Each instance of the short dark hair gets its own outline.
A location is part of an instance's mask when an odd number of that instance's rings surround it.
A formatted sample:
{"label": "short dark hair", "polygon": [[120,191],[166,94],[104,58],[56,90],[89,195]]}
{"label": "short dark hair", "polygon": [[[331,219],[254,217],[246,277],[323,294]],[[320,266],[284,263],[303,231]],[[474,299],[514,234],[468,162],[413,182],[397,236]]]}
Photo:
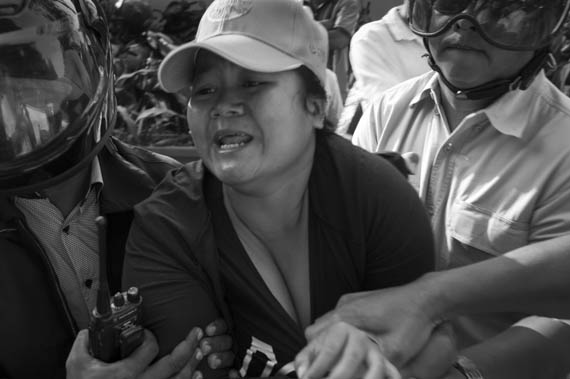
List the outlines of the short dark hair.
{"label": "short dark hair", "polygon": [[[318,77],[310,69],[305,66],[301,66],[297,70],[300,75],[305,87],[306,95],[314,97],[322,100],[327,104],[327,94],[325,89],[323,85],[320,81]],[[337,127],[331,121],[327,119],[325,114],[324,129],[334,131]]]}

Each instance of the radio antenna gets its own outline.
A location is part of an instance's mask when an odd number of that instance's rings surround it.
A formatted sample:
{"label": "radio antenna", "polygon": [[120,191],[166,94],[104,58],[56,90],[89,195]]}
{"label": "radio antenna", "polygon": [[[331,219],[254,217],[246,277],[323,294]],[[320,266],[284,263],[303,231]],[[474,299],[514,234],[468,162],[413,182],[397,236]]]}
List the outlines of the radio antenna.
{"label": "radio antenna", "polygon": [[98,314],[103,317],[107,316],[111,314],[111,309],[109,300],[110,294],[107,277],[107,266],[106,262],[107,254],[107,222],[104,216],[99,216],[94,220],[97,226],[99,238],[99,287],[97,295],[97,300],[96,309]]}

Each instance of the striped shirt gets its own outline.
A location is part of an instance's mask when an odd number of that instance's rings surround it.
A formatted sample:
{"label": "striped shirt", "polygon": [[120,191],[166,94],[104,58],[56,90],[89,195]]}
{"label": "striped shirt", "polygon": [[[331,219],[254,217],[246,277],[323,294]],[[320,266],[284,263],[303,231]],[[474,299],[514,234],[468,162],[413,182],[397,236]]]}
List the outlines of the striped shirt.
{"label": "striped shirt", "polygon": [[58,208],[47,198],[29,198],[15,197],[15,204],[24,215],[27,224],[45,251],[54,269],[70,310],[77,324],[80,329],[86,328],[89,323],[90,310],[95,307],[97,291],[99,286],[98,247],[98,239],[97,228],[94,220],[99,214],[99,194],[103,184],[103,180],[98,160],[96,158],[92,165],[90,186],[85,198],[75,206],[68,216],[64,217]]}

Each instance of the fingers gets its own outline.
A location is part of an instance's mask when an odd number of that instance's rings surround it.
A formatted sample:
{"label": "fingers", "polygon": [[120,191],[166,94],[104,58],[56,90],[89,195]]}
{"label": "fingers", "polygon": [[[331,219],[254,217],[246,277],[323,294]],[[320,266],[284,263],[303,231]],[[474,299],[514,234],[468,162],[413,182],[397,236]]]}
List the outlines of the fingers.
{"label": "fingers", "polygon": [[306,328],[305,332],[305,336],[309,341],[315,338],[320,334],[326,329],[330,327],[336,322],[341,321],[338,315],[333,310],[327,313],[315,320],[313,324]]}
{"label": "fingers", "polygon": [[114,363],[110,365],[111,369],[124,374],[120,374],[116,377],[136,377],[141,374],[158,354],[158,345],[156,339],[152,333],[145,329],[144,332],[144,339],[141,345],[128,357],[120,361]]}
{"label": "fingers", "polygon": [[173,379],[202,379],[202,374],[200,371],[196,370],[197,366],[203,358],[203,356],[200,350],[201,349],[197,349],[192,356],[185,366],[181,369],[176,371],[175,368],[175,374],[169,378]]}
{"label": "fingers", "polygon": [[324,377],[334,364],[343,351],[348,334],[347,329],[348,325],[344,323],[339,322],[325,329],[310,342],[297,356],[295,360],[295,365],[299,378],[319,378]]}
{"label": "fingers", "polygon": [[208,356],[208,363],[211,369],[227,368],[232,366],[234,361],[234,354],[231,350],[232,346],[232,338],[227,333],[227,325],[223,319],[217,319],[206,327],[206,335],[209,336],[203,338],[200,343],[200,348],[205,356]]}
{"label": "fingers", "polygon": [[207,357],[209,367],[213,369],[228,368],[232,367],[234,363],[235,356],[232,351],[225,351],[227,352],[215,353]]}
{"label": "fingers", "polygon": [[361,378],[370,379],[386,378],[395,379],[401,379],[398,370],[386,360],[382,352],[380,344],[376,343],[364,332],[348,324],[340,322],[327,329],[313,340],[296,356],[295,363],[298,376],[303,379],[314,378],[321,378],[325,376],[329,379]]}
{"label": "fingers", "polygon": [[332,325],[339,322],[347,322],[357,327],[361,327],[354,316],[347,320],[345,309],[341,309],[344,307],[359,300],[364,299],[375,294],[378,291],[368,291],[364,292],[346,294],[341,297],[337,303],[335,310],[331,311],[320,317],[310,326],[305,331],[305,335],[308,340],[312,340],[324,330],[328,328]]}
{"label": "fingers", "polygon": [[218,319],[207,325],[205,329],[206,335],[207,336],[217,336],[222,335],[227,333],[228,329],[225,320],[221,319]]}
{"label": "fingers", "polygon": [[93,367],[102,366],[105,364],[98,361],[91,356],[89,352],[89,337],[88,330],[84,329],[79,332],[74,342],[66,362],[66,377],[70,379],[81,378],[85,373],[90,371]]}
{"label": "fingers", "polygon": [[236,369],[231,369],[228,374],[228,378],[232,379],[236,379],[241,378],[241,377]]}
{"label": "fingers", "polygon": [[232,338],[228,335],[223,335],[219,336],[209,337],[204,337],[200,342],[200,347],[205,355],[229,351],[232,347]]}
{"label": "fingers", "polygon": [[[365,336],[363,341],[362,337],[351,335],[346,341],[342,354],[335,364],[334,368],[328,377],[330,379],[340,379],[354,377],[354,374],[360,371],[364,368],[363,364],[369,359],[375,363],[367,368],[375,370],[375,374],[374,378],[381,378],[380,374],[383,368],[383,357],[380,353],[378,347],[367,341]],[[369,356],[374,356],[374,358],[369,358]]]}
{"label": "fingers", "polygon": [[296,355],[294,362],[298,378],[305,378],[307,370],[309,367],[316,353],[314,346],[316,342],[312,341],[307,345]]}
{"label": "fingers", "polygon": [[174,377],[177,378],[191,378],[203,357],[202,353],[198,346],[200,339],[203,335],[201,328],[193,328],[184,340],[177,345],[170,354],[166,355],[147,369],[141,377],[141,379],[154,379]]}

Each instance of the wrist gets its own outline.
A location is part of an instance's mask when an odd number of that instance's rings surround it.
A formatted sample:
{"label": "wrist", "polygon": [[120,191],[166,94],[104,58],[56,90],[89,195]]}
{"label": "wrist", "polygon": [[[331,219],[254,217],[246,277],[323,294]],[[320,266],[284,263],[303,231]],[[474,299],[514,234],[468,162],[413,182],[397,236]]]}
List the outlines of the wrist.
{"label": "wrist", "polygon": [[425,274],[415,282],[414,282],[423,300],[422,308],[429,319],[436,325],[449,318],[450,310],[451,308],[449,300],[446,294],[446,289],[442,284],[442,272],[430,272]]}

